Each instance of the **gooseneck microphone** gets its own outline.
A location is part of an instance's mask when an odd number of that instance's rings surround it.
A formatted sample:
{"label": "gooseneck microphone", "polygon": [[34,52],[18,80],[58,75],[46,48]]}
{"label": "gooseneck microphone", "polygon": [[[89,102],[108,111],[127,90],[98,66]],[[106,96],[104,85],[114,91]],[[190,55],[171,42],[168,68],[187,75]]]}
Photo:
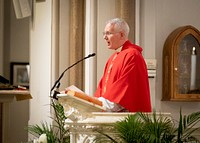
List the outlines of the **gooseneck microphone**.
{"label": "gooseneck microphone", "polygon": [[[96,55],[95,53],[92,53],[76,62],[64,70],[57,80],[56,81],[52,88],[51,87],[50,96],[55,87],[58,89],[60,86],[60,81],[64,75],[66,71],[67,71],[71,68],[78,64],[80,62],[85,61],[83,60],[87,59]],[[58,93],[59,95],[59,92],[55,90],[53,96],[54,99],[58,99],[57,96]]]}

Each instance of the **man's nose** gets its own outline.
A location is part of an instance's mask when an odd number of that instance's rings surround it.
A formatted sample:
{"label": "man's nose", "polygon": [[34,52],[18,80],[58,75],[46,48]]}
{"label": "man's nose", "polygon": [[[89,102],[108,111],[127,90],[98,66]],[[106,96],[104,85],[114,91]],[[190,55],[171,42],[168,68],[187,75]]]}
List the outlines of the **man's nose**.
{"label": "man's nose", "polygon": [[108,39],[108,38],[106,34],[102,37],[106,40]]}

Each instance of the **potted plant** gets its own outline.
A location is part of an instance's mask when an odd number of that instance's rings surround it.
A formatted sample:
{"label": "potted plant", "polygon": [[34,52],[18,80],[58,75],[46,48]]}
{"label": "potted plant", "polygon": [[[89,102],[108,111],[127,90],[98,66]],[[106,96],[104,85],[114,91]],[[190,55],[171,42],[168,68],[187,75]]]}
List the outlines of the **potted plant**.
{"label": "potted plant", "polygon": [[[95,130],[108,139],[110,142],[117,143],[121,142],[126,143],[199,143],[200,141],[198,138],[200,135],[199,131],[200,127],[196,125],[198,124],[200,120],[200,112],[196,112],[192,113],[187,116],[185,114],[183,117],[181,110],[180,111],[180,116],[178,124],[178,126],[174,120],[161,114],[159,115],[155,113],[157,112],[153,112],[153,114],[141,113],[139,112],[133,115],[129,115],[122,120],[115,123],[114,126],[115,130],[119,133],[117,139],[114,138],[104,133],[97,129]],[[100,142],[105,141],[105,138],[96,138],[95,142]]]}
{"label": "potted plant", "polygon": [[69,143],[70,141],[69,130],[65,129],[65,122],[64,122],[66,118],[64,114],[64,110],[62,105],[56,100],[55,99],[51,99],[51,105],[54,111],[54,114],[52,118],[54,123],[53,125],[50,125],[46,122],[42,122],[41,125],[30,125],[25,129],[36,138],[28,142],[30,142],[30,143],[34,142],[35,143]]}

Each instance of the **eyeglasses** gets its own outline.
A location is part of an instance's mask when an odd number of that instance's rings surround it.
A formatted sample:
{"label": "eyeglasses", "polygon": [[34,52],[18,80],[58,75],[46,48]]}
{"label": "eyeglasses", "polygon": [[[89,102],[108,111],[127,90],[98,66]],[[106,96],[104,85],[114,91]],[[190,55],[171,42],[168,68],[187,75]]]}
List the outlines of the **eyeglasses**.
{"label": "eyeglasses", "polygon": [[117,33],[121,33],[119,32],[112,32],[106,31],[108,32],[103,32],[103,36],[107,35],[106,36],[112,35]]}

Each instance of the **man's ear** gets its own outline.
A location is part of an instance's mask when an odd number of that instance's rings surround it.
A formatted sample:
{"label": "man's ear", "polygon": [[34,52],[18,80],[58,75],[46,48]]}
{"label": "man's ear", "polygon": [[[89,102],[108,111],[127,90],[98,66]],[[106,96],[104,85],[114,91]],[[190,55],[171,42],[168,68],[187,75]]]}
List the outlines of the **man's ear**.
{"label": "man's ear", "polygon": [[121,38],[125,38],[125,33],[124,32],[120,32],[120,34]]}

